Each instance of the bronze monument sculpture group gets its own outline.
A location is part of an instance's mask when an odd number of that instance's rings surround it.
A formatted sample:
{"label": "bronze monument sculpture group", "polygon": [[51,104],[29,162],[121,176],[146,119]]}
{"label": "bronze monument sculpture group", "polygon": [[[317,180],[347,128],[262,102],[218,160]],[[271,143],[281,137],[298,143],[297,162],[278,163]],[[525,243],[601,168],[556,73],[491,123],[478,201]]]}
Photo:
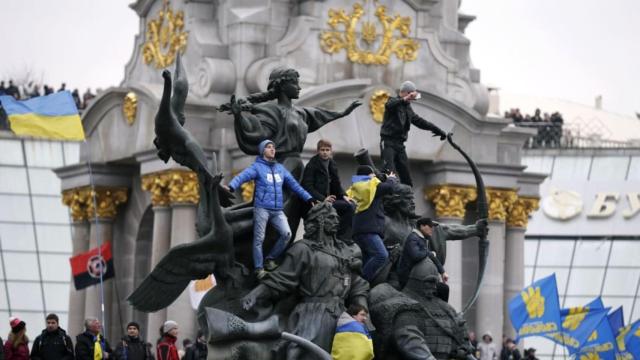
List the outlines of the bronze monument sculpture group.
{"label": "bronze monument sculpture group", "polygon": [[[234,196],[222,184],[215,156],[208,162],[203,150],[185,128],[184,107],[188,90],[186,75],[178,55],[173,82],[169,70],[163,71],[164,91],[155,121],[155,145],[162,160],[172,159],[195,172],[198,176],[200,196],[196,227],[199,239],[193,242],[176,246],[170,250],[128,299],[137,310],[153,312],[169,306],[184,290],[190,281],[214,275],[218,284],[202,299],[198,312],[198,323],[208,339],[209,359],[329,359],[338,319],[348,306],[359,305],[369,310],[370,321],[366,323],[372,336],[376,359],[473,359],[463,314],[476,299],[487,259],[486,222],[487,210],[484,186],[475,164],[452,140],[452,133],[444,136],[467,160],[475,175],[478,189],[478,212],[480,220],[474,226],[437,226],[427,241],[442,266],[446,260],[446,240],[479,237],[480,265],[475,293],[460,314],[438,294],[442,281],[433,260],[428,257],[414,265],[404,285],[400,286],[395,271],[406,238],[417,227],[412,188],[395,182],[393,194],[383,196],[385,229],[383,239],[389,257],[385,264],[369,282],[362,276],[363,250],[345,233],[338,234],[339,216],[331,202],[316,202],[305,215],[294,197],[286,193],[284,210],[294,235],[300,218],[304,218],[304,234],[300,241],[291,241],[276,267],[259,279],[254,275],[252,257],[253,203],[234,203]],[[300,156],[308,133],[349,114],[362,103],[354,101],[342,112],[296,106],[292,102],[299,94],[298,74],[294,69],[278,68],[270,74],[267,91],[239,99],[233,97],[218,109],[233,114],[236,139],[241,150],[248,155],[260,155],[257,145],[269,138],[277,150],[275,158],[300,182],[304,166]],[[353,165],[368,165],[382,181],[388,175],[374,167],[366,152],[359,152]],[[267,230],[265,252],[273,244],[275,235]]]}

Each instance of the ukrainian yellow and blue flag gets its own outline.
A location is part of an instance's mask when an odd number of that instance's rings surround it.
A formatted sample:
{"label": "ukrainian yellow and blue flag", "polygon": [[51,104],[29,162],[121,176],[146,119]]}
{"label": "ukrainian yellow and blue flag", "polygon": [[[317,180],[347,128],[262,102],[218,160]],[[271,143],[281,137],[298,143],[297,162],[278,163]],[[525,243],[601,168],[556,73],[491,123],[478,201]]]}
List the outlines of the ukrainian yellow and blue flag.
{"label": "ukrainian yellow and blue flag", "polygon": [[371,337],[364,324],[360,323],[344,311],[338,320],[335,335],[333,341],[331,355],[333,360],[371,360],[374,356],[373,345]]}
{"label": "ukrainian yellow and blue flag", "polygon": [[347,196],[353,199],[357,205],[355,213],[359,213],[368,209],[372,203],[375,197],[377,186],[382,182],[376,177],[371,178],[369,175],[356,175],[352,177],[352,185],[346,192]]}
{"label": "ukrainian yellow and blue flag", "polygon": [[516,331],[517,335],[516,341],[520,338],[531,336],[540,336],[551,333],[558,332],[562,325],[555,272],[554,274],[536,281],[527,287],[519,294],[510,300],[508,305],[510,318],[512,324]]}
{"label": "ukrainian yellow and blue flag", "polygon": [[0,96],[0,103],[4,109],[10,124],[11,129],[16,135],[23,136],[30,136],[50,139],[63,140],[76,140],[80,141],[85,139],[84,133],[78,110],[71,94],[67,91],[64,91],[45,96],[35,97],[28,100],[22,101],[17,100],[10,96]]}

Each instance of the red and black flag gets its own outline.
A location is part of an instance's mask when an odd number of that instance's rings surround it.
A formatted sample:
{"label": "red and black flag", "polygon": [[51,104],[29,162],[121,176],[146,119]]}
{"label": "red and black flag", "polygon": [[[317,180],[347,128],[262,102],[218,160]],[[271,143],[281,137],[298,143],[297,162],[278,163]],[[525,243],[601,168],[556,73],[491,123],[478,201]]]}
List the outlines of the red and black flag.
{"label": "red and black flag", "polygon": [[[113,262],[110,242],[106,242],[99,248],[95,248],[87,252],[71,257],[70,260],[76,290],[80,290],[95,284],[100,284],[100,276],[102,273],[102,279],[106,280],[115,276],[114,266]],[[99,249],[101,250],[99,254]]]}

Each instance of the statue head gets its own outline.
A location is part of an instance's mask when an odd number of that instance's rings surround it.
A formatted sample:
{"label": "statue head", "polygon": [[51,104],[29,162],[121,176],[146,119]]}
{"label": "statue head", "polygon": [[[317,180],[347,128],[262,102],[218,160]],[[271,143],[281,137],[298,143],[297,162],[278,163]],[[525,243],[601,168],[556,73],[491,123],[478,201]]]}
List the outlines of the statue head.
{"label": "statue head", "polygon": [[408,281],[403,290],[413,294],[417,294],[421,298],[425,298],[430,299],[436,296],[437,287],[436,287],[439,277],[437,269],[434,263],[427,257],[415,265],[411,270]]}
{"label": "statue head", "polygon": [[385,196],[383,200],[385,213],[393,217],[400,217],[404,219],[411,219],[416,217],[415,212],[415,205],[413,191],[410,186],[404,184],[400,184],[395,187],[394,191],[392,194]]}
{"label": "statue head", "polygon": [[299,73],[295,70],[291,68],[279,67],[273,70],[270,74],[267,90],[278,94],[283,93],[291,99],[298,98],[300,90],[299,83]]}
{"label": "statue head", "polygon": [[307,239],[313,240],[321,242],[327,239],[333,239],[337,231],[339,223],[339,217],[332,205],[326,202],[321,202],[320,204],[316,205],[310,209],[304,221],[305,237]]}

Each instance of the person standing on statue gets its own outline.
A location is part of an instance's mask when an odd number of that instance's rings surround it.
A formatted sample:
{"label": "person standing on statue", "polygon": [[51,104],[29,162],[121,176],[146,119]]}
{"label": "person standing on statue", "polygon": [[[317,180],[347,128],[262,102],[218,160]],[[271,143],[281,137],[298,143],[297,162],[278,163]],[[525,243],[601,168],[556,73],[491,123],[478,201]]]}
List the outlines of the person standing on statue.
{"label": "person standing on statue", "polygon": [[272,139],[278,151],[276,159],[293,175],[296,180],[300,180],[303,169],[303,164],[300,158],[308,133],[313,132],[330,122],[349,115],[353,110],[363,103],[354,100],[344,111],[338,112],[330,111],[315,107],[300,107],[293,104],[293,100],[298,98],[301,89],[299,83],[299,75],[297,71],[290,68],[280,67],[273,70],[270,75],[266,92],[249,95],[245,100],[236,101],[235,95],[231,97],[230,103],[224,104],[219,107],[219,111],[229,111],[234,117],[234,124],[236,139],[241,150],[248,155],[259,155],[259,143],[265,139]]}
{"label": "person standing on statue", "polygon": [[[245,182],[255,180],[254,203],[254,220],[253,259],[256,276],[260,279],[266,274],[265,268],[270,271],[276,268],[275,260],[282,255],[291,236],[291,231],[286,216],[283,211],[284,196],[283,189],[285,185],[304,201],[310,203],[314,201],[311,195],[302,188],[285,167],[276,161],[276,150],[274,142],[270,140],[263,140],[259,146],[260,155],[252,165],[233,178],[226,189],[232,192],[239,188]],[[278,233],[279,237],[267,257],[263,261],[263,244],[268,223],[272,224]]]}
{"label": "person standing on statue", "polygon": [[[288,320],[287,331],[304,338],[316,344],[326,351],[330,352],[338,318],[345,310],[345,301],[349,304],[360,304],[366,309],[369,284],[357,274],[354,260],[346,247],[336,236],[339,220],[335,210],[328,202],[322,202],[310,210],[304,223],[305,233],[303,239],[294,243],[287,251],[282,264],[274,271],[267,274],[259,285],[242,299],[244,310],[250,310],[265,300],[275,302],[291,294],[298,296],[300,300],[290,314]],[[289,343],[286,359],[314,359],[316,358],[295,344]]]}
{"label": "person standing on statue", "polygon": [[409,169],[408,159],[404,143],[408,138],[408,133],[412,124],[422,129],[433,132],[434,136],[439,136],[443,141],[447,138],[447,134],[437,126],[421,117],[414,112],[411,106],[411,102],[420,98],[414,83],[410,81],[404,81],[400,87],[399,96],[395,97],[391,97],[387,100],[380,133],[381,139],[381,153],[384,163],[384,169],[398,174],[401,183],[412,186],[412,182]]}
{"label": "person standing on statue", "polygon": [[[340,217],[340,224],[337,235],[338,237],[342,237],[351,226],[354,211],[354,207],[347,196],[341,184],[336,163],[332,157],[332,144],[328,140],[322,139],[317,143],[317,154],[311,158],[305,167],[301,184],[303,188],[311,194],[316,201],[326,201],[332,204]],[[303,217],[308,211],[311,206],[306,206],[302,212]]]}
{"label": "person standing on statue", "polygon": [[397,272],[401,289],[405,286],[411,270],[413,266],[427,257],[434,263],[440,276],[442,281],[446,283],[449,277],[440,261],[437,258],[435,253],[429,249],[428,241],[431,238],[433,223],[430,218],[420,218],[416,224],[417,228],[413,230],[405,240],[403,250],[397,266]]}
{"label": "person standing on statue", "polygon": [[373,168],[367,165],[360,165],[357,169],[356,175],[352,177],[352,185],[347,191],[347,196],[353,199],[357,205],[353,219],[352,233],[353,239],[360,248],[363,256],[363,266],[362,270],[363,276],[367,281],[372,282],[378,273],[388,262],[389,255],[384,245],[383,240],[385,225],[385,216],[382,196],[393,193],[397,181],[394,173],[388,174],[385,182],[381,182],[375,175]]}

